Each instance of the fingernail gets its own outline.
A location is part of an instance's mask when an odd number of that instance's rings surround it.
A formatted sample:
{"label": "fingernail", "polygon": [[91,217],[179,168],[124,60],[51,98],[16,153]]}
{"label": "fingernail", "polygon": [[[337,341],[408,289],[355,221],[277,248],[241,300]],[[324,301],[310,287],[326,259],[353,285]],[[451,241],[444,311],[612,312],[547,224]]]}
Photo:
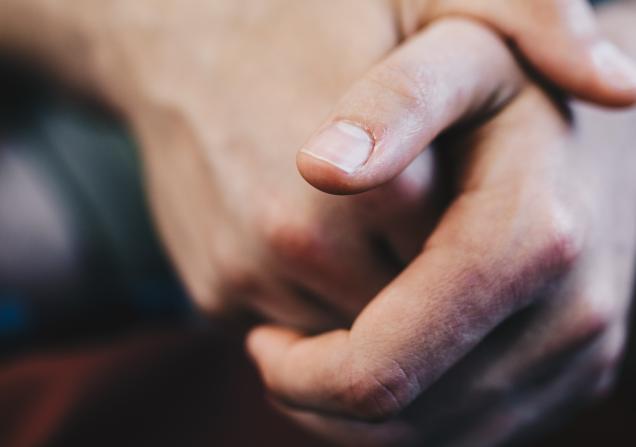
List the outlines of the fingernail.
{"label": "fingernail", "polygon": [[592,57],[594,62],[597,67],[615,87],[621,90],[636,90],[636,63],[613,44],[607,41],[603,41],[594,45],[592,49]]}
{"label": "fingernail", "polygon": [[313,137],[304,147],[301,152],[328,163],[349,174],[353,173],[366,163],[369,158],[374,147],[374,141],[369,133],[357,125],[343,121],[339,121],[329,126]]}

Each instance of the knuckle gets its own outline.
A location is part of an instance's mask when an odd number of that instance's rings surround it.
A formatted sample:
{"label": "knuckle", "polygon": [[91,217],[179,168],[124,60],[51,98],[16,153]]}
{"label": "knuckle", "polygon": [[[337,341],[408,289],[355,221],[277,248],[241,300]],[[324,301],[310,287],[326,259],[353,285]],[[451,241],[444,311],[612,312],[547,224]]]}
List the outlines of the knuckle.
{"label": "knuckle", "polygon": [[361,420],[372,422],[380,422],[388,420],[398,415],[409,403],[413,387],[408,377],[401,368],[391,370],[375,371],[368,369],[360,369],[351,371],[348,387],[342,396],[344,406],[355,417]]}
{"label": "knuckle", "polygon": [[582,252],[582,239],[580,229],[567,217],[560,211],[552,211],[545,212],[534,230],[539,242],[535,247],[535,261],[540,268],[553,272],[561,273],[569,271],[576,263]]}
{"label": "knuckle", "polygon": [[265,243],[278,259],[289,262],[295,263],[300,262],[304,264],[312,264],[319,261],[326,249],[326,239],[324,231],[316,224],[291,219],[287,220],[282,218],[267,219],[263,224],[263,228]]}
{"label": "knuckle", "polygon": [[558,229],[547,233],[547,243],[545,248],[545,252],[548,257],[549,261],[561,270],[567,270],[574,264],[579,257],[580,253],[580,247],[576,235],[573,231]]}
{"label": "knuckle", "polygon": [[390,387],[382,383],[375,377],[369,374],[363,374],[355,377],[351,380],[349,391],[346,401],[346,407],[359,419],[370,421],[382,421],[387,420],[399,413],[402,409]]}
{"label": "knuckle", "polygon": [[370,82],[377,90],[378,86],[382,91],[387,93],[396,100],[399,105],[407,111],[416,112],[423,112],[427,105],[430,93],[427,88],[431,84],[430,79],[432,75],[428,71],[423,68],[414,73],[404,67],[396,62],[387,61],[385,64],[371,71],[365,81]]}

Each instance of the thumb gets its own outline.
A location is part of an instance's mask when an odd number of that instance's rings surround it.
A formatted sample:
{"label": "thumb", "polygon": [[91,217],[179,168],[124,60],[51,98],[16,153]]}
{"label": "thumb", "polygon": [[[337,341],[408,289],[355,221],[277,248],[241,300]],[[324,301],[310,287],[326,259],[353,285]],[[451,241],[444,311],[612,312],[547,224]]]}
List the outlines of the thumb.
{"label": "thumb", "polygon": [[494,111],[515,95],[522,83],[522,76],[511,54],[497,36],[486,28],[467,20],[452,18],[438,21],[409,41],[372,69],[346,94],[328,120],[303,147],[297,157],[298,168],[305,179],[317,188],[330,193],[349,194],[371,189],[396,177],[438,134],[457,122]]}
{"label": "thumb", "polygon": [[[251,332],[247,341],[249,350],[269,391],[281,402],[296,409],[375,422],[389,419],[401,412],[476,346],[496,327],[516,312],[538,299],[565,280],[579,257],[583,236],[579,225],[552,195],[567,161],[564,150],[569,147],[569,128],[559,119],[558,112],[539,91],[530,90],[498,117],[498,122],[471,145],[470,180],[462,184],[460,195],[450,206],[418,257],[375,297],[359,315],[349,330],[332,331],[309,337],[280,327],[260,327]],[[513,129],[499,125],[502,121],[526,123]]]}

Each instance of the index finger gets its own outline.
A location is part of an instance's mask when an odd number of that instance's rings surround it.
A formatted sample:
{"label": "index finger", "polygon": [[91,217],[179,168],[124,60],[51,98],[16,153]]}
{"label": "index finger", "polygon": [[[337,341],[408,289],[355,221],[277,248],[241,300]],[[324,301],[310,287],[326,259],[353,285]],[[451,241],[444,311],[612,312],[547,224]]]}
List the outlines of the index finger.
{"label": "index finger", "polygon": [[[253,330],[247,344],[269,389],[286,403],[303,408],[368,420],[386,419],[399,412],[507,317],[530,302],[540,290],[568,269],[576,258],[580,239],[566,215],[553,198],[552,179],[557,177],[560,146],[567,131],[557,112],[537,114],[536,107],[547,106],[548,100],[539,93],[524,95],[499,119],[513,127],[496,128],[474,148],[467,188],[452,205],[418,258],[366,307],[349,331],[334,331],[310,338],[282,328],[263,327]],[[527,121],[519,128],[519,120]],[[521,146],[533,149],[524,152]]]}

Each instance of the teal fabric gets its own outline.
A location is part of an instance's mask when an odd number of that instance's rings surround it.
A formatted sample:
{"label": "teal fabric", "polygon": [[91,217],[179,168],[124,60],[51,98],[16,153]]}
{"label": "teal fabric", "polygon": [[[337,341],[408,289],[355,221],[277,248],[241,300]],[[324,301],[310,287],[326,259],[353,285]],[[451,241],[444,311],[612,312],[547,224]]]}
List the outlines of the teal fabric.
{"label": "teal fabric", "polygon": [[[0,151],[10,151],[46,181],[55,207],[65,215],[70,230],[77,241],[81,281],[69,290],[59,291],[53,289],[34,292],[28,287],[15,287],[0,274],[0,354],[27,346],[55,343],[70,339],[85,339],[137,328],[141,325],[190,324],[195,320],[195,314],[162,251],[153,227],[144,195],[141,171],[135,144],[121,124],[107,113],[96,107],[60,93],[40,80],[30,78],[29,72],[0,63]],[[40,249],[34,241],[33,251]]]}

